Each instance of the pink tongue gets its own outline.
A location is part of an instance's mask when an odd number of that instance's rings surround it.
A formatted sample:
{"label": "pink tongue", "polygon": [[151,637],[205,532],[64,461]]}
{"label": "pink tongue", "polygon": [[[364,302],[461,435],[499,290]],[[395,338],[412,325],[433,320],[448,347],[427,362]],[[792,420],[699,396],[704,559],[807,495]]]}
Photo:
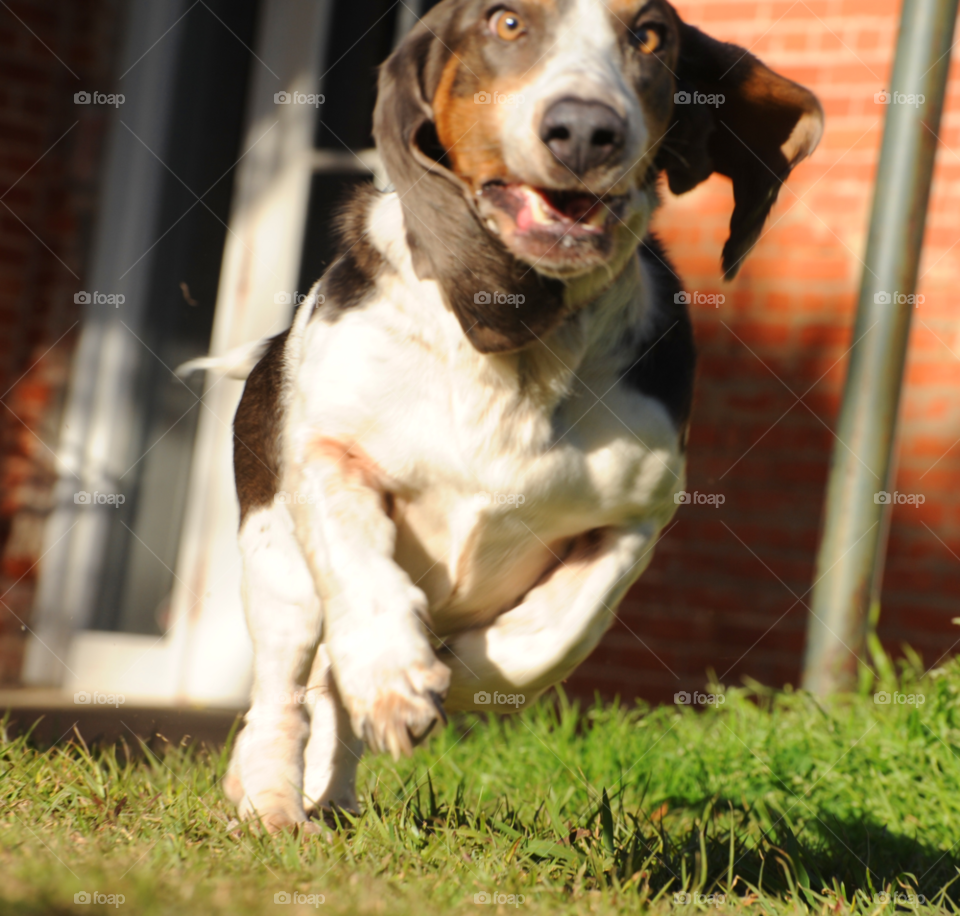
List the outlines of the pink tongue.
{"label": "pink tongue", "polygon": [[526,199],[522,208],[518,213],[516,220],[516,224],[519,230],[524,231],[530,228],[534,224],[533,211],[528,199]]}
{"label": "pink tongue", "polygon": [[516,222],[518,229],[523,231],[535,225],[542,225],[542,217],[539,221],[534,217],[535,205],[548,214],[553,222],[560,221],[555,209],[546,198],[542,197],[538,192],[531,190],[523,194],[524,203],[517,215]]}

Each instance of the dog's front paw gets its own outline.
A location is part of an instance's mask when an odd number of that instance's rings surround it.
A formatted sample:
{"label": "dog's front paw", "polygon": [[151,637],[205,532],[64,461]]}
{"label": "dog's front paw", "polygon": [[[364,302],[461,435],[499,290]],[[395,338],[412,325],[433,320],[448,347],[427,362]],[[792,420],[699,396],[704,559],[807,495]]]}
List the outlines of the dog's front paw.
{"label": "dog's front paw", "polygon": [[254,799],[245,795],[238,806],[239,820],[252,822],[254,830],[260,830],[271,834],[286,830],[295,830],[307,833],[319,832],[315,824],[309,822],[298,799],[291,797],[289,793],[281,792],[276,793],[264,792]]}
{"label": "dog's front paw", "polygon": [[450,670],[435,658],[428,646],[423,656],[406,664],[387,663],[342,673],[340,679],[341,695],[350,714],[353,730],[374,752],[389,751],[395,759],[412,752],[413,748],[424,739],[438,721],[446,723],[446,715],[442,704],[450,685]]}

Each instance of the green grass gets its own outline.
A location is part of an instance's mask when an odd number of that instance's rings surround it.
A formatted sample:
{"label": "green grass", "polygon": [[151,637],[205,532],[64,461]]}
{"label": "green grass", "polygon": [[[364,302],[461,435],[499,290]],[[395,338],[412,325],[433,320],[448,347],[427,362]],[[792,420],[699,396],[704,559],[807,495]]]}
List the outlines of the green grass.
{"label": "green grass", "polygon": [[[119,912],[225,914],[315,912],[358,913],[580,913],[708,911],[708,904],[676,905],[674,893],[726,895],[721,911],[891,914],[897,907],[883,893],[922,894],[926,904],[899,908],[952,911],[960,865],[960,663],[952,663],[917,682],[917,666],[904,666],[893,688],[926,696],[923,706],[876,705],[871,684],[861,694],[823,703],[800,693],[729,688],[719,709],[594,707],[580,712],[559,697],[509,719],[459,718],[408,761],[366,757],[360,770],[361,817],[317,836],[266,836],[230,823],[234,813],[217,785],[226,765],[226,752],[179,748],[127,761],[122,747],[90,751],[78,742],[39,752],[20,739],[0,746],[0,914]],[[122,907],[74,905],[78,890],[124,896]],[[477,910],[473,895],[480,892],[523,896],[523,903]],[[275,906],[275,892],[324,895],[323,906]]]}

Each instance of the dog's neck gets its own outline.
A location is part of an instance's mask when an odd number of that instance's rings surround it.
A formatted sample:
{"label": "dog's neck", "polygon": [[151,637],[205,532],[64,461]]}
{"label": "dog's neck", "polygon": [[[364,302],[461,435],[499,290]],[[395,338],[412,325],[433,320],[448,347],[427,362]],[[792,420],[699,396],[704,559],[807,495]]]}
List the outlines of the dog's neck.
{"label": "dog's neck", "polygon": [[[591,363],[603,362],[601,350],[623,340],[628,326],[636,326],[647,304],[637,250],[656,200],[650,195],[647,208],[639,208],[629,224],[617,228],[634,244],[624,244],[616,263],[570,282],[566,287],[571,305],[565,318],[550,329],[536,334],[531,328],[531,342],[513,352],[485,354],[475,348],[446,303],[438,283],[417,278],[405,233],[402,209],[395,193],[385,195],[374,205],[368,218],[369,237],[391,269],[397,273],[402,289],[421,289],[424,314],[435,313],[422,330],[426,339],[436,335],[436,345],[444,347],[466,370],[461,376],[479,380],[487,395],[502,403],[512,402],[547,416],[576,386],[591,387],[589,376]],[[523,305],[519,305],[519,321],[523,322]]]}
{"label": "dog's neck", "polygon": [[630,248],[612,279],[605,278],[602,289],[576,308],[561,324],[523,349],[498,358],[515,362],[520,389],[542,392],[545,401],[549,395],[559,400],[575,386],[593,388],[590,373],[597,367],[607,368],[605,354],[612,344],[623,340],[629,326],[636,325],[646,307],[648,297],[644,295],[644,283],[636,248]]}

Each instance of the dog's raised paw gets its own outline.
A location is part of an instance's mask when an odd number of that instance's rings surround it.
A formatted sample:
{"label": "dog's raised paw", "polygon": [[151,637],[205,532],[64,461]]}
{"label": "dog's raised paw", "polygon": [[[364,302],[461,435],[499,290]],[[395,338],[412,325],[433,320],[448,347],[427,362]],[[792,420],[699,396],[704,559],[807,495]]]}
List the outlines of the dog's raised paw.
{"label": "dog's raised paw", "polygon": [[284,812],[266,812],[255,816],[250,820],[251,828],[256,832],[262,831],[268,834],[277,834],[283,832],[289,832],[295,834],[311,835],[320,834],[322,829],[320,824],[306,819],[297,819]]}
{"label": "dog's raised paw", "polygon": [[445,724],[447,720],[442,704],[450,685],[450,672],[446,666],[435,659],[428,663],[417,663],[388,672],[378,670],[373,676],[378,685],[367,698],[345,697],[355,732],[376,752],[388,751],[395,759],[412,753],[413,748],[423,741],[438,722]]}

